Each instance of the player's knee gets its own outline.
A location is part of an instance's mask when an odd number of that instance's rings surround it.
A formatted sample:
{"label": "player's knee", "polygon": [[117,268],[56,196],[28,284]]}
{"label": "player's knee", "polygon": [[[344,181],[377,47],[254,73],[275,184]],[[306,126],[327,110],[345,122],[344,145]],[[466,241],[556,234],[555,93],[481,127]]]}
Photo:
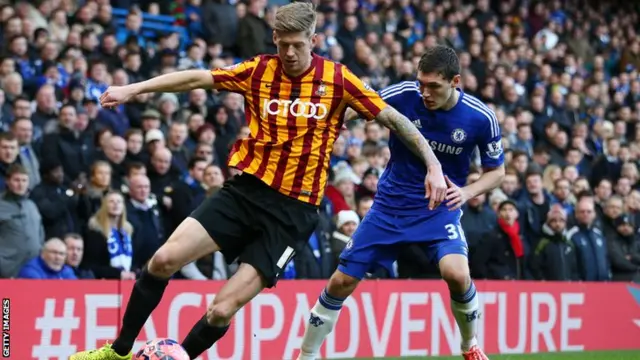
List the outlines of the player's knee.
{"label": "player's knee", "polygon": [[176,257],[174,253],[165,247],[161,247],[153,256],[150,261],[148,267],[150,273],[159,276],[169,277],[176,273],[181,267],[181,262]]}
{"label": "player's knee", "polygon": [[449,289],[452,291],[460,292],[465,290],[470,280],[470,275],[468,266],[449,266],[441,269],[441,275],[443,279],[447,282]]}
{"label": "player's knee", "polygon": [[442,278],[447,282],[449,289],[453,292],[464,292],[469,284],[470,278],[470,274],[467,257],[457,254],[451,254],[442,258],[439,263],[440,270]]}
{"label": "player's knee", "polygon": [[337,270],[332,276],[330,280],[327,288],[327,292],[331,295],[338,298],[345,298],[351,295],[357,286],[359,280],[351,276],[345,274]]}
{"label": "player's knee", "polygon": [[216,298],[207,309],[207,320],[210,325],[215,326],[223,326],[229,324],[232,318],[239,309],[239,305],[232,299],[220,299]]}

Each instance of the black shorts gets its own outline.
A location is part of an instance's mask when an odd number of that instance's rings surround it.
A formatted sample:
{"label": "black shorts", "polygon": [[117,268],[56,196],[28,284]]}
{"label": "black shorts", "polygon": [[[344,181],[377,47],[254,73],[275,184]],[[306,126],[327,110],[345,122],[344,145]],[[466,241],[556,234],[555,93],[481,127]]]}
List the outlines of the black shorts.
{"label": "black shorts", "polygon": [[203,202],[190,216],[200,222],[219,247],[227,262],[231,264],[237,257],[241,263],[247,263],[253,266],[264,276],[268,287],[274,287],[280,274],[293,257],[307,244],[319,221],[319,211],[317,206],[296,200],[280,193],[252,175],[244,174],[234,177],[226,182],[223,188]]}

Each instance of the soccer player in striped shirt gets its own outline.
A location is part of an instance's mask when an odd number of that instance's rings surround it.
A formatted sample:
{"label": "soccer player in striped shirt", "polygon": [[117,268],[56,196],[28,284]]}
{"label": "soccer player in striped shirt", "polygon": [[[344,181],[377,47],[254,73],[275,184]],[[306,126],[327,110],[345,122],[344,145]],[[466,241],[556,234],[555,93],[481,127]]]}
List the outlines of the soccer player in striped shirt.
{"label": "soccer player in striped shirt", "polygon": [[[454,50],[444,46],[436,46],[427,50],[419,62],[417,81],[408,81],[388,87],[380,92],[383,99],[410,119],[428,141],[440,160],[449,186],[445,205],[434,208],[429,207],[421,193],[425,168],[393,134],[390,140],[391,158],[380,180],[373,206],[358,228],[340,256],[340,263],[312,310],[298,360],[316,360],[322,342],[332,330],[344,302],[367,272],[373,272],[381,267],[390,270],[401,248],[416,243],[428,258],[438,265],[442,277],[449,286],[452,312],[462,335],[461,349],[465,360],[488,360],[476,341],[479,306],[475,285],[470,277],[468,262],[468,249],[460,222],[462,205],[469,199],[484,193],[498,186],[504,177],[504,157],[502,149],[500,128],[495,113],[479,100],[459,89],[460,81],[460,69],[459,60]],[[485,171],[477,182],[466,184],[471,161],[477,148],[480,153],[480,159]],[[346,119],[357,117],[357,113],[349,110]]]}
{"label": "soccer player in striped shirt", "polygon": [[182,344],[191,358],[196,358],[225,334],[235,313],[264,289],[275,285],[279,275],[300,248],[306,245],[318,222],[318,208],[324,192],[332,146],[342,126],[344,112],[349,107],[368,120],[376,120],[391,129],[420,160],[424,168],[429,170],[422,182],[431,206],[435,207],[444,200],[447,186],[440,165],[428,143],[411,121],[386,104],[380,97],[342,65],[312,54],[316,41],[315,31],[316,15],[313,5],[306,3],[294,3],[281,7],[276,13],[274,41],[278,48],[277,56],[261,55],[231,67],[209,71],[193,70],[163,75],[150,80],[121,87],[111,87],[100,97],[103,107],[115,107],[142,93],[187,91],[198,88],[211,88],[241,93],[245,98],[245,113],[251,135],[235,144],[228,160],[229,166],[242,170],[242,174],[227,181],[222,189],[209,198],[184,221],[152,258],[136,282],[125,312],[121,330],[117,339],[99,349],[82,352],[71,356],[71,360],[113,360],[132,359],[131,350],[135,340],[147,319],[158,304],[171,276],[184,265],[212,252],[221,251],[229,262],[239,257],[241,264],[238,270],[219,292],[205,315],[195,325]]}

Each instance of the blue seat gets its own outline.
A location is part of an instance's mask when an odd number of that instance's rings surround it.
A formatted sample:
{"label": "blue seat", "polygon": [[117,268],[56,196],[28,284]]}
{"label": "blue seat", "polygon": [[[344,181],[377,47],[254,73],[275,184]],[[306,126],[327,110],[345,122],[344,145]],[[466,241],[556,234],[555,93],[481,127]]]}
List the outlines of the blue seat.
{"label": "blue seat", "polygon": [[[152,38],[156,36],[160,33],[177,33],[180,37],[180,48],[182,51],[191,40],[188,31],[183,26],[175,26],[174,24],[176,20],[175,17],[167,15],[155,15],[144,13],[142,15],[143,22],[141,28],[142,35],[145,37]],[[126,21],[126,17],[129,13],[129,10],[121,8],[113,8],[112,12],[116,26],[123,27]]]}
{"label": "blue seat", "polygon": [[[147,21],[158,22],[166,23],[171,24],[175,23],[176,20],[174,16],[166,15],[156,15],[147,13],[143,13],[142,16],[143,22]],[[121,18],[125,18],[129,14],[129,10],[121,8],[113,8],[112,11],[113,16],[117,19]]]}

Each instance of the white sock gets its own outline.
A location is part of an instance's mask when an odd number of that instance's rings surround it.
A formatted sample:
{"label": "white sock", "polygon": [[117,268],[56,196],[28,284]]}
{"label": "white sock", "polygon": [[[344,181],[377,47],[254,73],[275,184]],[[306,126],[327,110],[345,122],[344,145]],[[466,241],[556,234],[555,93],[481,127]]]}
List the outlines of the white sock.
{"label": "white sock", "polygon": [[311,311],[309,322],[306,326],[300,353],[297,360],[315,360],[318,355],[321,346],[325,339],[332,331],[339,316],[342,305],[345,299],[340,299],[332,296],[327,293],[325,288]]}
{"label": "white sock", "polygon": [[463,295],[451,294],[451,309],[461,333],[462,341],[461,347],[463,352],[469,351],[472,347],[477,345],[477,324],[480,316],[479,311],[479,304],[475,285],[472,281],[469,288]]}

